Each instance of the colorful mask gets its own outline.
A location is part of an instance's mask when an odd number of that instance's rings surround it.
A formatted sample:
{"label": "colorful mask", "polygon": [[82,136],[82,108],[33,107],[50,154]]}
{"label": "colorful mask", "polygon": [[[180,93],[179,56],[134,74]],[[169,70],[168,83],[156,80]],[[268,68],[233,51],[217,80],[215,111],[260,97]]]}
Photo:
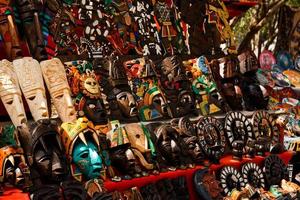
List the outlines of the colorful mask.
{"label": "colorful mask", "polygon": [[[42,119],[31,125],[30,129],[30,133],[32,136],[31,143],[28,144],[30,149],[30,154],[33,160],[31,168],[39,174],[39,178],[41,179],[43,183],[59,182],[63,180],[67,174],[66,168],[66,164],[64,156],[62,147],[59,136],[59,128],[57,122],[53,120]],[[21,146],[24,146],[24,141]],[[27,149],[26,146],[22,148]],[[29,154],[26,152],[27,156]]]}
{"label": "colorful mask", "polygon": [[12,63],[5,59],[0,62],[0,97],[13,123],[16,127],[21,125],[27,122],[26,116],[23,105],[21,94],[21,89],[20,91],[18,80],[13,67]]}
{"label": "colorful mask", "polygon": [[66,154],[71,166],[71,172],[73,177],[79,181],[86,180],[96,179],[102,177],[104,180],[104,165],[100,151],[100,145],[98,136],[96,132],[92,123],[85,118],[80,118],[74,123],[63,123],[62,126],[63,131],[61,135],[62,141],[64,145],[66,150]]}
{"label": "colorful mask", "polygon": [[175,56],[165,58],[162,62],[160,66],[156,67],[156,72],[160,77],[159,85],[161,89],[165,95],[173,117],[177,117],[192,113],[195,109],[194,100],[194,95],[192,94],[191,87],[190,83],[186,77],[184,69],[179,59]]}
{"label": "colorful mask", "polygon": [[49,117],[46,97],[44,84],[42,74],[39,63],[34,59],[30,57],[24,57],[26,58],[18,59],[13,61],[14,66],[19,82],[20,86],[28,104],[33,117],[35,121],[45,118]]}
{"label": "colorful mask", "polygon": [[1,141],[0,146],[0,182],[3,183],[7,182],[12,185],[15,186],[23,188],[25,187],[27,183],[26,179],[26,176],[29,176],[29,170],[27,165],[25,161],[23,149],[20,147],[16,145],[16,142],[14,137],[15,129],[13,125],[9,126],[9,125],[2,128],[1,127],[1,132],[0,139]]}
{"label": "colorful mask", "polygon": [[49,91],[55,107],[58,112],[59,117],[60,117],[63,122],[71,122],[75,120],[76,120],[76,114],[75,109],[72,102],[70,89],[66,76],[63,64],[61,62],[58,58],[53,58],[53,59],[41,62],[41,67],[44,79],[45,79],[46,84]]}
{"label": "colorful mask", "polygon": [[142,124],[134,123],[136,124],[129,124],[124,127],[127,133],[129,141],[130,141],[132,149],[135,154],[139,159],[141,163],[145,168],[149,170],[153,169],[153,164],[149,163],[146,158],[153,158],[156,156],[156,152],[154,144],[151,139],[150,133],[148,129]]}
{"label": "colorful mask", "polygon": [[131,90],[129,86],[128,85],[128,81],[125,73],[123,69],[122,69],[117,65],[113,61],[110,65],[109,70],[109,79],[110,83],[113,88],[109,93],[109,95],[112,99],[111,98],[110,106],[112,114],[112,118],[118,119],[126,121],[131,119],[132,120],[136,119],[138,113],[137,112],[137,105]]}
{"label": "colorful mask", "polygon": [[152,61],[146,57],[142,58],[131,60],[127,61],[123,63],[128,78],[128,82],[134,94],[133,94],[136,100],[138,106],[139,116],[141,120],[146,121],[167,117],[171,114],[165,98],[160,89],[158,88],[157,79],[153,70],[154,65]]}

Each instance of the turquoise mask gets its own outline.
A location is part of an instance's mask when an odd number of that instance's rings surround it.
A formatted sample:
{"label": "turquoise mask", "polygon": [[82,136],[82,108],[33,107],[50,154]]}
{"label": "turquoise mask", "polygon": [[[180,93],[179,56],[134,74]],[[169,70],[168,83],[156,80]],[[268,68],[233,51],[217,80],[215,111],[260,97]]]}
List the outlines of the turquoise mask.
{"label": "turquoise mask", "polygon": [[102,160],[100,156],[99,151],[94,143],[88,141],[86,146],[81,140],[77,141],[74,147],[73,154],[73,163],[75,164],[77,172],[78,172],[82,173],[86,180],[90,180],[95,178],[99,178],[103,169],[102,167],[103,165]]}

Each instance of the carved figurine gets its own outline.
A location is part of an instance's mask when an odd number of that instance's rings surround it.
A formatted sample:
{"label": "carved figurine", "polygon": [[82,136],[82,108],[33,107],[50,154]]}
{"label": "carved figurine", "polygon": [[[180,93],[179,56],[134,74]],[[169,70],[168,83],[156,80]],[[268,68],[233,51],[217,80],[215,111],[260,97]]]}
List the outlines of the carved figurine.
{"label": "carved figurine", "polygon": [[171,110],[171,117],[179,117],[184,116],[188,114],[192,114],[195,110],[194,96],[192,93],[191,85],[187,77],[186,77],[184,69],[178,57],[172,56],[173,57],[168,57],[163,60],[160,65],[155,67],[155,70],[159,79],[159,84],[160,88],[165,95],[169,106]]}
{"label": "carved figurine", "polygon": [[1,8],[0,15],[0,35],[4,42],[4,46],[6,54],[8,59],[11,60],[18,58],[22,56],[22,51],[20,45],[20,41],[15,22],[13,16],[13,9],[11,6],[11,1],[2,0],[0,3],[0,10]]}
{"label": "carved figurine", "polygon": [[0,179],[1,189],[0,193],[3,193],[2,186],[8,183],[13,186],[25,190],[30,186],[29,177],[30,176],[28,167],[25,160],[24,155],[23,149],[17,144],[15,136],[15,129],[13,125],[8,125],[1,128],[0,137],[1,141],[0,148]]}
{"label": "carved figurine", "polygon": [[16,4],[22,25],[27,41],[28,47],[29,45],[30,52],[33,57],[39,61],[45,60],[49,57],[47,57],[47,53],[45,49],[43,37],[39,18],[39,14],[37,9],[34,3],[34,1],[30,0],[16,0]]}
{"label": "carved figurine", "polygon": [[171,112],[167,104],[167,101],[165,97],[162,93],[158,85],[157,79],[153,70],[153,64],[152,60],[151,60],[146,57],[140,58],[124,62],[124,66],[128,79],[129,84],[136,100],[138,106],[139,116],[142,121],[147,121],[157,119],[166,118],[171,116]]}
{"label": "carved figurine", "polygon": [[19,87],[18,79],[13,67],[13,64],[7,60],[3,59],[0,63],[0,96],[3,103],[11,119],[11,120],[16,127],[21,125],[27,122],[26,116],[22,100],[21,91]]}
{"label": "carved figurine", "polygon": [[56,121],[51,119],[41,119],[29,125],[29,127],[25,126],[19,127],[18,137],[22,147],[23,147],[26,159],[30,169],[31,177],[34,187],[32,191],[32,195],[34,199],[55,198],[59,199],[63,196],[68,196],[71,198],[86,199],[86,192],[79,182],[70,180],[69,174],[62,144],[59,135],[59,127]]}
{"label": "carved figurine", "polygon": [[30,57],[23,57],[25,58],[14,60],[13,62],[14,68],[19,81],[20,86],[29,107],[34,120],[37,121],[40,119],[48,118],[49,116],[47,104],[46,93],[43,80],[42,72],[38,61]]}
{"label": "carved figurine", "polygon": [[64,122],[71,122],[76,120],[76,112],[73,103],[72,103],[70,87],[69,87],[65,71],[64,66],[61,61],[57,58],[56,58],[51,59],[46,61],[43,61],[40,63],[44,79],[55,107],[61,120]]}

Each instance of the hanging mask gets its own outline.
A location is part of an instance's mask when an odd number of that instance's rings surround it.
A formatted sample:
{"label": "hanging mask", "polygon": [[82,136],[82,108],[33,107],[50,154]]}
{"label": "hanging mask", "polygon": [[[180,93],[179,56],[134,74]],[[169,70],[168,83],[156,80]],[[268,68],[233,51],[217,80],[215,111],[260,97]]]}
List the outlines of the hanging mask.
{"label": "hanging mask", "polygon": [[61,62],[58,58],[53,58],[53,59],[45,61],[43,61],[40,63],[44,79],[52,99],[55,107],[57,110],[59,116],[63,122],[71,122],[75,120],[76,120],[76,114],[75,109],[72,102],[70,89],[66,76],[63,64]]}
{"label": "hanging mask", "polygon": [[[21,143],[24,149],[30,149],[30,153],[26,152],[26,154],[32,155],[32,164],[31,169],[35,171],[39,176],[43,183],[50,183],[54,182],[56,183],[62,181],[67,175],[65,158],[59,136],[59,128],[56,120],[42,119],[35,123],[30,126],[30,134],[32,135],[31,142],[29,143],[21,138]],[[30,157],[27,158],[30,159]]]}
{"label": "hanging mask", "polygon": [[140,111],[140,115],[141,119],[146,121],[155,119],[160,118],[164,116],[168,116],[171,114],[170,111],[170,110],[167,104],[167,101],[158,87],[154,86],[148,90],[147,91],[144,97],[144,106],[146,106],[150,109],[141,108]]}
{"label": "hanging mask", "polygon": [[157,138],[156,145],[162,156],[169,166],[173,166],[175,167],[182,163],[180,161],[181,152],[180,147],[179,137],[179,133],[175,129],[168,125],[161,125],[155,132]]}
{"label": "hanging mask", "polygon": [[96,125],[102,125],[107,124],[108,121],[107,114],[104,103],[103,103],[102,99],[93,99],[87,98],[82,97],[79,104],[78,109],[81,111],[83,111],[84,115]]}
{"label": "hanging mask", "polygon": [[20,147],[12,146],[7,146],[0,148],[0,182],[5,183],[3,182],[7,182],[14,186],[21,187],[25,184],[24,169],[26,167],[25,157],[24,159],[23,151]]}
{"label": "hanging mask", "polygon": [[46,97],[44,84],[42,74],[39,63],[34,59],[30,57],[24,57],[26,58],[18,59],[13,61],[14,68],[19,81],[20,86],[28,104],[33,117],[35,121],[45,118],[49,117]]}
{"label": "hanging mask", "polygon": [[12,63],[5,59],[0,62],[0,97],[11,119],[11,120],[16,127],[27,122],[26,115],[25,113],[21,95],[21,89],[20,91],[18,80],[13,67]]}
{"label": "hanging mask", "polygon": [[80,118],[74,123],[63,123],[62,126],[63,131],[61,135],[62,141],[64,145],[66,150],[66,154],[71,166],[71,172],[73,177],[79,181],[86,180],[101,178],[105,179],[104,164],[100,152],[100,145],[98,136],[96,132],[92,123],[85,118]]}
{"label": "hanging mask", "polygon": [[2,184],[6,182],[14,186],[19,187],[22,189],[26,186],[27,182],[25,176],[29,175],[28,167],[25,161],[23,149],[16,144],[15,137],[14,132],[15,134],[15,129],[13,125],[9,125],[2,128],[1,126],[0,135],[0,181]]}

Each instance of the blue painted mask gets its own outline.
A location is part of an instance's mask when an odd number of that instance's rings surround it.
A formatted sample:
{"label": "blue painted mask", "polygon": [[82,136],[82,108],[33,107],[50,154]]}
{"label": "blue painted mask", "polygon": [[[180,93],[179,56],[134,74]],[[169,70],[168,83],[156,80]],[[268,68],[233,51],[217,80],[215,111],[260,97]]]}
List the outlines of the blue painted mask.
{"label": "blue painted mask", "polygon": [[100,156],[99,151],[94,143],[87,141],[87,145],[85,144],[80,140],[78,140],[74,146],[72,157],[74,165],[75,164],[77,172],[81,172],[85,178],[85,179],[90,180],[90,179],[99,178],[103,169],[102,167],[103,165],[102,160]]}

